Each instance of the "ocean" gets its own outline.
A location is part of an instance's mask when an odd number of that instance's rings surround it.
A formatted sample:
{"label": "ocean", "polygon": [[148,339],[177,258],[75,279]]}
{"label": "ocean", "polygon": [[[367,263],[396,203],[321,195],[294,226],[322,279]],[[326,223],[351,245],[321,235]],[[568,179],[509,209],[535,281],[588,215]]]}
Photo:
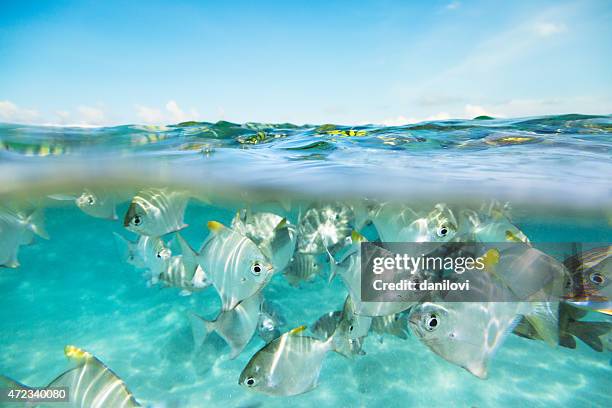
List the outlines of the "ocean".
{"label": "ocean", "polygon": [[[181,236],[197,251],[210,234],[207,223],[215,220],[229,227],[238,211],[271,212],[298,226],[308,208],[319,208],[329,203],[355,210],[363,203],[386,203],[429,211],[442,203],[456,213],[464,209],[480,210],[498,202],[512,222],[531,242],[608,243],[612,240],[612,116],[566,115],[508,119],[445,120],[394,127],[193,122],[164,126],[125,126],[93,128],[0,124],[0,209],[43,210],[47,239],[36,236],[32,243],[19,245],[17,268],[0,267],[0,373],[30,386],[43,386],[73,365],[64,357],[64,346],[72,344],[93,354],[123,380],[140,405],[154,407],[383,407],[612,406],[610,333],[601,353],[578,340],[575,350],[509,334],[489,363],[488,378],[482,379],[434,354],[408,327],[408,338],[370,333],[363,342],[363,353],[349,358],[333,352],[325,357],[316,388],[295,396],[269,396],[238,385],[240,373],[265,342],[257,332],[235,359],[229,359],[230,347],[216,334],[210,334],[201,347],[195,347],[189,315],[194,312],[211,320],[220,312],[221,300],[213,286],[187,295],[178,288],[148,281],[146,274],[126,261],[125,250],[115,233],[134,241],[138,235],[125,229],[124,218],[136,193],[151,188],[183,192],[188,199]],[[262,289],[265,300],[274,303],[282,317],[281,334],[302,325],[310,326],[325,313],[341,310],[348,291],[340,278],[329,281],[323,253],[324,273],[294,287],[279,270]],[[74,198],[87,190],[102,192],[116,203],[116,220],[91,216],[76,206]],[[358,229],[371,240],[376,238],[375,226],[349,219],[349,230]],[[609,315],[592,311],[583,320],[612,322]],[[171,232],[161,238],[168,242],[177,234]]]}

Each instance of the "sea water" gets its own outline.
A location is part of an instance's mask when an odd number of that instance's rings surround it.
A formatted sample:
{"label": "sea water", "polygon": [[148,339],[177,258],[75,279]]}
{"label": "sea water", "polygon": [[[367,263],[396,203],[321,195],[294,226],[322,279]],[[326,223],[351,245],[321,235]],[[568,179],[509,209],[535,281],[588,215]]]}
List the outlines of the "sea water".
{"label": "sea water", "polygon": [[[509,120],[489,119],[431,122],[397,127],[271,124],[189,123],[161,127],[123,126],[108,128],[70,128],[0,124],[0,197],[3,206],[44,207],[49,240],[40,239],[19,249],[19,268],[0,268],[0,373],[32,386],[43,386],[70,366],[63,354],[64,345],[72,344],[89,351],[110,367],[127,385],[141,405],[159,407],[255,407],[318,406],[322,407],[539,406],[612,406],[610,351],[596,352],[580,341],[574,350],[510,335],[491,361],[486,381],[436,356],[412,334],[408,339],[371,334],[364,343],[365,354],[349,359],[331,352],[324,362],[317,389],[294,397],[274,397],[253,393],[237,384],[240,373],[253,354],[266,344],[256,334],[238,358],[229,360],[229,348],[217,335],[210,335],[200,350],[194,347],[188,315],[193,311],[212,320],[220,310],[220,299],[213,288],[182,297],[179,289],[148,285],[142,274],[126,262],[112,232],[134,239],[121,222],[133,195],[145,187],[164,187],[191,192],[182,235],[197,249],[207,236],[206,222],[213,220],[229,225],[237,210],[248,208],[275,212],[296,223],[304,207],[321,202],[341,202],[350,206],[363,200],[390,201],[416,207],[445,203],[454,208],[475,208],[492,200],[510,204],[513,223],[533,242],[610,242],[612,236],[611,179],[612,116],[568,115]],[[280,331],[314,323],[322,314],[341,309],[347,292],[339,278],[330,283],[322,276],[294,288],[278,273],[264,289],[264,297],[279,305],[285,324]],[[118,195],[118,220],[96,219],[82,212],[70,201],[52,200],[49,196],[80,191],[84,188],[102,188]],[[590,314],[585,320],[610,320],[602,314]]]}

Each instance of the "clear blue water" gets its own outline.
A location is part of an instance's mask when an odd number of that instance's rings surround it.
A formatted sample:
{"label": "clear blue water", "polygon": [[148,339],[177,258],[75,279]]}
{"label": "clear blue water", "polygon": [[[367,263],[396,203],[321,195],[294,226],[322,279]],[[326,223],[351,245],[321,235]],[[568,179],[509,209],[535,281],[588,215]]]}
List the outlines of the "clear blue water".
{"label": "clear blue water", "polygon": [[[264,342],[256,335],[236,360],[228,360],[229,349],[219,337],[212,335],[196,353],[187,316],[192,310],[212,319],[221,305],[213,288],[183,297],[176,288],[148,287],[142,274],[124,261],[112,232],[128,235],[121,222],[133,193],[145,185],[167,185],[190,189],[195,194],[187,209],[184,236],[196,249],[207,235],[206,222],[213,219],[229,224],[236,210],[261,201],[324,200],[394,199],[406,204],[446,202],[456,207],[475,206],[487,199],[511,201],[513,221],[533,242],[610,242],[612,237],[612,156],[612,117],[571,116],[505,120],[446,121],[391,128],[368,126],[307,126],[216,123],[148,128],[136,126],[91,129],[0,125],[0,198],[3,203],[33,200],[44,207],[49,240],[37,239],[19,250],[19,269],[0,268],[0,372],[29,385],[44,385],[69,366],[62,352],[65,344],[73,344],[92,352],[122,378],[142,405],[159,407],[358,406],[366,407],[445,406],[612,406],[610,351],[596,352],[579,341],[575,351],[510,335],[491,363],[488,379],[482,380],[436,356],[413,335],[404,340],[391,336],[370,335],[363,346],[366,353],[351,360],[333,353],[326,358],[317,389],[295,397],[273,397],[252,393],[237,384],[241,370]],[[264,290],[265,297],[280,305],[286,324],[281,330],[314,323],[323,313],[341,309],[347,291],[338,278],[329,284],[321,277],[296,289],[278,274]],[[70,190],[78,186],[116,188],[120,196],[117,221],[89,217],[69,202],[47,200],[46,195]],[[603,315],[589,315],[589,319],[606,320]],[[287,215],[297,218],[295,207]]]}

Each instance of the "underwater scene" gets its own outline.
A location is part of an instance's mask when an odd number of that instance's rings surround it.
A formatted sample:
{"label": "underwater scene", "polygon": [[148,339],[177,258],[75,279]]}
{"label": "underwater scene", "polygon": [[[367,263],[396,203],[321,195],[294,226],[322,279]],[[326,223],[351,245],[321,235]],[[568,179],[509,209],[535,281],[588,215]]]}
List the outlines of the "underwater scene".
{"label": "underwater scene", "polygon": [[[89,407],[383,407],[612,406],[612,177],[612,116],[570,115],[507,119],[442,120],[398,127],[188,122],[165,126],[67,127],[0,124],[0,406]],[[361,253],[364,243],[423,243],[436,252],[467,251],[472,243],[486,244],[481,275],[517,301],[453,301],[442,292],[433,292],[414,301],[365,301],[361,295]],[[576,253],[547,253],[542,243],[566,245]],[[511,256],[502,248],[512,242]],[[449,271],[435,270],[438,278]]]}

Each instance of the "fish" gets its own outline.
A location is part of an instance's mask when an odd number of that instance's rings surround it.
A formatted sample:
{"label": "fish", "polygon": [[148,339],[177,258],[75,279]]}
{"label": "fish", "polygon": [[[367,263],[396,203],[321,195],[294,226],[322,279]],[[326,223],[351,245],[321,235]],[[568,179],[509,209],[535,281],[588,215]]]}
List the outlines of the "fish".
{"label": "fish", "polygon": [[[109,407],[124,408],[137,407],[141,406],[123,381],[109,368],[96,357],[88,352],[72,345],[67,345],[64,350],[64,354],[71,362],[75,363],[76,367],[66,371],[53,380],[46,388],[68,388],[69,401],[48,403],[48,406],[59,407],[72,407],[105,408]],[[28,391],[32,388],[4,376],[0,376],[0,388],[16,389]],[[22,406],[31,406],[27,402]]]}
{"label": "fish", "polygon": [[407,339],[409,335],[408,314],[403,312],[385,316],[377,316],[372,318],[370,330],[380,334],[378,335],[389,334],[402,339]]}
{"label": "fish", "polygon": [[280,308],[276,304],[264,299],[262,303],[260,318],[258,323],[257,332],[261,339],[268,343],[275,339],[281,335],[280,328],[287,323],[280,312]]}
{"label": "fish", "polygon": [[[351,235],[351,243],[345,247],[343,251],[339,252],[338,258],[334,255],[329,254],[330,260],[330,281],[337,275],[339,275],[348,291],[352,302],[353,314],[361,316],[384,316],[404,311],[414,304],[414,302],[397,301],[389,302],[384,301],[376,302],[365,302],[361,300],[361,250],[360,243],[367,239],[355,231]],[[419,275],[411,275],[411,280]]]}
{"label": "fish", "polygon": [[457,233],[458,229],[458,223],[452,210],[444,203],[437,203],[432,210],[426,213],[420,211],[416,211],[404,205],[387,203],[380,206],[372,218],[372,220],[382,242],[438,242],[442,243],[451,241]]}
{"label": "fish", "polygon": [[192,292],[204,289],[212,284],[202,267],[198,263],[197,254],[178,232],[176,236],[181,248],[181,255],[171,257],[167,263],[166,266],[156,278],[167,286],[182,289],[181,295],[190,295]]}
{"label": "fish", "polygon": [[30,244],[33,240],[35,234],[45,239],[49,238],[44,226],[44,213],[42,209],[36,209],[28,213],[10,208],[6,207],[0,207],[0,266],[11,268],[17,268],[20,264],[18,260],[18,253],[20,246]]}
{"label": "fish", "polygon": [[305,325],[285,333],[262,348],[254,354],[241,373],[237,384],[251,391],[274,396],[290,396],[302,394],[312,390],[317,386],[323,362],[328,352],[334,350],[333,336],[324,341],[313,337],[300,335],[305,329]]}
{"label": "fish", "polygon": [[254,242],[270,259],[274,267],[275,272],[280,272],[284,270],[291,260],[295,250],[297,241],[297,228],[293,225],[285,218],[275,214],[263,212],[257,213],[253,213],[249,210],[245,209],[238,212],[234,218],[230,227],[234,230],[246,236]]}
{"label": "fish", "polygon": [[552,257],[526,243],[520,243],[507,244],[499,250],[493,245],[484,244],[485,273],[489,273],[501,282],[514,296],[519,301],[528,302],[533,308],[533,312],[526,312],[525,316],[547,343],[553,347],[559,344],[559,331],[558,304],[564,292],[569,273],[563,264]]}
{"label": "fish", "polygon": [[310,207],[300,218],[298,225],[298,238],[297,247],[299,252],[315,254],[322,253],[331,248],[337,245],[342,245],[347,237],[351,234],[354,215],[351,207],[338,203],[315,206]]}
{"label": "fish", "polygon": [[132,241],[119,234],[114,232],[115,239],[120,248],[121,255],[127,262],[136,268],[147,270],[147,276],[151,279],[152,283],[157,283],[160,275],[168,269],[170,261],[172,257],[172,251],[160,237],[140,236],[137,241]]}
{"label": "fish", "polygon": [[188,199],[187,195],[183,192],[171,191],[167,189],[150,188],[141,191],[133,198],[124,218],[124,227],[128,230],[143,235],[157,237],[165,235],[180,230],[188,226],[183,221]]}
{"label": "fish", "polygon": [[511,221],[508,205],[501,205],[498,201],[493,201],[488,205],[483,205],[479,211],[464,209],[459,212],[461,237],[463,242],[482,242],[486,243],[509,242],[517,242],[530,243],[529,238]]}
{"label": "fish", "polygon": [[110,194],[106,192],[94,192],[88,189],[85,189],[82,194],[75,199],[76,205],[85,213],[93,217],[112,220],[117,220],[118,218],[116,211],[116,202],[114,197]]}
{"label": "fish", "polygon": [[409,315],[409,323],[414,335],[432,351],[450,363],[460,366],[479,378],[484,379],[488,376],[488,366],[491,359],[504,341],[521,319],[519,313],[519,304],[510,302],[424,302],[414,306]]}
{"label": "fish", "polygon": [[262,252],[256,244],[247,237],[215,221],[211,221],[207,223],[210,231],[209,236],[201,248],[197,257],[199,264],[206,273],[207,277],[211,280],[221,299],[223,311],[231,310],[241,301],[252,296],[266,285],[274,272],[273,266],[267,257]]}
{"label": "fish", "polygon": [[[564,303],[559,303],[559,345],[567,348],[576,349],[576,338],[580,339],[591,348],[596,351],[600,352],[604,351],[611,340],[607,340],[612,332],[612,323],[600,321],[581,321],[579,319],[587,315],[587,311],[575,307],[570,304]],[[514,329],[514,334],[526,338],[534,340],[543,340],[531,323],[524,317]]]}
{"label": "fish", "polygon": [[77,207],[82,210],[85,214],[98,218],[113,220],[117,220],[118,218],[116,211],[116,199],[113,194],[103,190],[93,190],[85,187],[81,193],[73,194],[54,194],[47,196],[52,199],[62,201],[74,201]]}
{"label": "fish", "polygon": [[579,307],[606,314],[612,315],[612,246],[603,246],[586,251],[568,258],[563,262],[568,269],[571,277],[567,283],[567,292],[564,297],[565,301]]}
{"label": "fish", "polygon": [[312,280],[317,276],[322,274],[323,267],[318,255],[296,252],[292,258],[290,263],[283,273],[285,277],[291,286],[298,287],[301,282],[308,282]]}
{"label": "fish", "polygon": [[233,309],[221,312],[215,320],[209,321],[196,314],[190,314],[193,336],[196,348],[200,347],[206,338],[210,333],[215,332],[229,345],[231,350],[229,359],[234,359],[239,355],[249,342],[255,333],[260,317],[262,300],[262,296],[259,292],[248,298],[242,301]]}
{"label": "fish", "polygon": [[311,326],[310,331],[317,337],[324,340],[334,336],[334,340],[335,350],[346,357],[351,358],[355,355],[364,355],[363,346],[365,335],[360,337],[356,336],[357,330],[349,330],[352,324],[352,315],[344,315],[344,311],[329,312],[323,315]]}

